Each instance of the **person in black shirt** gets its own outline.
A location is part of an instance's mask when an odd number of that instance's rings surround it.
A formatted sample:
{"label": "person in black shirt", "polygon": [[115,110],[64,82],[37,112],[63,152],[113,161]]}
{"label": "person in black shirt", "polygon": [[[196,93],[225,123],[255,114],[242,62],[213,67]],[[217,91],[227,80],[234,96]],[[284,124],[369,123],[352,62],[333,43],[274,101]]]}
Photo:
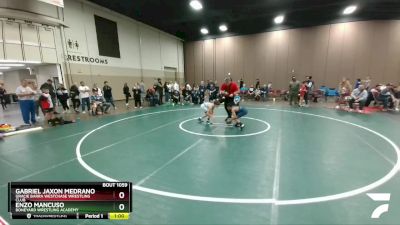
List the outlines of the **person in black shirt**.
{"label": "person in black shirt", "polygon": [[63,107],[64,112],[69,112],[68,99],[69,97],[67,89],[65,88],[63,84],[59,84],[59,87],[57,89],[57,93],[56,91],[57,97]]}
{"label": "person in black shirt", "polygon": [[74,83],[70,88],[70,96],[73,106],[74,109],[76,113],[79,113],[80,102],[79,95],[79,91],[78,87],[76,83]]}
{"label": "person in black shirt", "polygon": [[133,96],[135,103],[135,107],[136,109],[139,105],[139,107],[142,108],[141,101],[141,92],[140,85],[138,83],[133,87],[132,92],[133,90]]}
{"label": "person in black shirt", "polygon": [[206,87],[203,80],[202,82],[201,80],[199,87],[199,97],[200,99],[199,104],[202,104],[204,102]]}
{"label": "person in black shirt", "polygon": [[125,83],[123,89],[123,93],[125,96],[126,108],[129,108],[129,98],[131,97],[130,90],[127,84],[128,83]]}
{"label": "person in black shirt", "polygon": [[115,111],[116,107],[113,101],[112,90],[112,88],[108,85],[108,81],[104,81],[103,94],[106,102],[110,103],[114,108]]}
{"label": "person in black shirt", "polygon": [[260,80],[258,79],[256,79],[255,89],[260,89]]}
{"label": "person in black shirt", "polygon": [[54,108],[54,114],[58,114],[55,109],[56,109],[56,96],[55,89],[52,83],[53,81],[50,79],[48,79],[47,82],[41,85],[40,90],[44,91],[42,90],[46,89],[49,90],[49,95],[50,93],[51,98]]}
{"label": "person in black shirt", "polygon": [[2,106],[2,107],[4,111],[7,107],[6,105],[7,103],[5,98],[6,92],[6,91],[3,87],[1,83],[0,86],[0,102]]}
{"label": "person in black shirt", "polygon": [[157,81],[155,89],[156,89],[156,92],[158,92],[158,99],[159,105],[162,105],[163,103],[163,87],[162,83],[161,78],[158,78]]}

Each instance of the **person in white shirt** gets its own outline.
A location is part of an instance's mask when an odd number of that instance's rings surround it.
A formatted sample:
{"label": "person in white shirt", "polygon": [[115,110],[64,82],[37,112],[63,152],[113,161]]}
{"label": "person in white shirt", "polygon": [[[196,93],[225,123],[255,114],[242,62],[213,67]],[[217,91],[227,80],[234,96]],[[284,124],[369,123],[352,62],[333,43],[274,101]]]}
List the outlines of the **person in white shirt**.
{"label": "person in white shirt", "polygon": [[21,81],[21,86],[17,87],[16,92],[17,97],[18,95],[18,99],[20,106],[20,108],[22,115],[24,123],[28,125],[32,124],[32,125],[36,123],[35,112],[35,98],[36,92],[29,87],[28,85],[28,81],[25,79]]}
{"label": "person in white shirt", "polygon": [[79,96],[81,100],[82,113],[86,113],[85,111],[85,107],[86,105],[89,111],[90,109],[90,88],[87,86],[85,84],[82,80],[80,83],[80,87],[78,88],[79,92]]}
{"label": "person in white shirt", "polygon": [[180,89],[179,85],[177,81],[175,81],[173,85],[173,91],[180,91]]}
{"label": "person in white shirt", "polygon": [[202,103],[200,107],[204,113],[204,116],[198,118],[198,120],[200,123],[204,121],[202,120],[205,118],[207,118],[207,124],[212,124],[210,120],[213,116],[214,118],[214,112],[215,108],[219,106],[220,105],[220,101],[218,99],[211,102],[206,102]]}
{"label": "person in white shirt", "polygon": [[349,106],[352,110],[353,109],[353,105],[354,103],[358,103],[359,105],[359,110],[363,110],[363,108],[366,102],[368,96],[368,92],[365,89],[364,85],[359,85],[358,88],[354,89],[351,94],[350,97],[349,102]]}

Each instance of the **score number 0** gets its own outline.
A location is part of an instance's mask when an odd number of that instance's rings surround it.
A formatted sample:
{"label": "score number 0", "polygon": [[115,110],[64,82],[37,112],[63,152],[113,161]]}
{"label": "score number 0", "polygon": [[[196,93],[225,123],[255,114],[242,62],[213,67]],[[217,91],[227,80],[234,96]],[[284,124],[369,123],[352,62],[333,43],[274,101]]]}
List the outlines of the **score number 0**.
{"label": "score number 0", "polygon": [[[125,193],[123,192],[119,192],[118,196],[120,199],[124,199],[125,197]],[[122,203],[118,205],[120,206],[118,207],[120,211],[123,211],[125,209],[125,205]]]}

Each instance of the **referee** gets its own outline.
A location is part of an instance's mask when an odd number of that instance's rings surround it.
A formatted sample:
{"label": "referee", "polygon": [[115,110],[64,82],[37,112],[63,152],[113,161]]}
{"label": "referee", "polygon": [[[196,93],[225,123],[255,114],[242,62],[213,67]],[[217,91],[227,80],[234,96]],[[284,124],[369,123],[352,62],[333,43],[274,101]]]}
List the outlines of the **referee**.
{"label": "referee", "polygon": [[224,83],[222,84],[220,93],[224,98],[224,107],[227,113],[227,117],[224,121],[228,121],[229,118],[231,118],[231,111],[227,109],[234,104],[234,96],[238,95],[240,90],[239,89],[238,85],[234,82],[232,82],[232,78],[231,77],[227,77],[224,79]]}

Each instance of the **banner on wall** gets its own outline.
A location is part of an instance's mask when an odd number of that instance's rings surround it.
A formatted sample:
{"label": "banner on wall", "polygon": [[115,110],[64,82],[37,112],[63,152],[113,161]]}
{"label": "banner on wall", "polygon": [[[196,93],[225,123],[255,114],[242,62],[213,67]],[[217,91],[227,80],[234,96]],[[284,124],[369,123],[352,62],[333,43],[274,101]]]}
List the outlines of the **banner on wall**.
{"label": "banner on wall", "polygon": [[54,5],[58,6],[59,7],[64,7],[64,0],[37,0],[39,1]]}

